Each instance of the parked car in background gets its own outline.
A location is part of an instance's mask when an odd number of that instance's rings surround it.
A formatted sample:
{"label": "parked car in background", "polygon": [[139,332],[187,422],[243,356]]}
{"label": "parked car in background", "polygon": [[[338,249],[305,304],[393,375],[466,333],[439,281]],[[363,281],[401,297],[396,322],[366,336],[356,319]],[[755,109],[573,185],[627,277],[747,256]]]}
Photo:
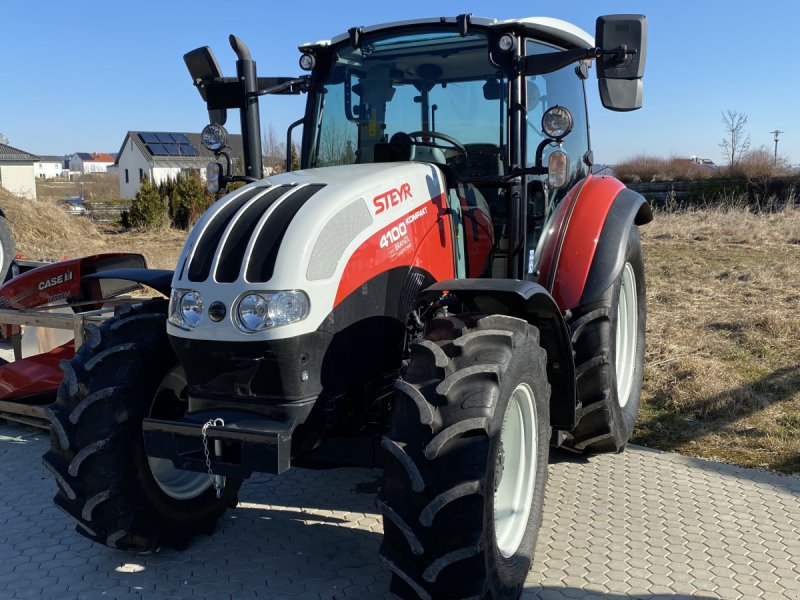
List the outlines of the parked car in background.
{"label": "parked car in background", "polygon": [[88,213],[84,200],[82,196],[73,196],[66,200],[63,207],[65,211],[70,214],[77,215],[84,215]]}

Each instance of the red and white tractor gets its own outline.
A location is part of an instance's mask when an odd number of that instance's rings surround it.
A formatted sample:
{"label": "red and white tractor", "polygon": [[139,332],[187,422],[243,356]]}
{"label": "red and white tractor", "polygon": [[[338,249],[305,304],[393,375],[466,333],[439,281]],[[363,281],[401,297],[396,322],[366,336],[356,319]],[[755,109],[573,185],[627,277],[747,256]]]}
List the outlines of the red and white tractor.
{"label": "red and white tractor", "polygon": [[[303,78],[259,78],[246,45],[231,35],[238,76],[225,78],[208,47],[184,56],[192,77],[210,112],[203,142],[221,158],[208,167],[208,184],[216,190],[237,179],[248,183],[217,201],[193,228],[173,273],[139,268],[102,270],[81,280],[88,286],[129,279],[162,291],[170,298],[136,303],[86,330],[85,340],[64,368],[56,401],[44,409],[52,430],[52,447],[43,460],[59,484],[55,502],[76,521],[79,532],[105,545],[137,551],[186,546],[194,535],[211,532],[223,511],[235,505],[241,481],[255,472],[281,473],[293,466],[380,465],[385,477],[377,500],[385,522],[381,555],[392,575],[391,592],[402,598],[510,598],[519,596],[530,566],[542,515],[550,443],[585,453],[620,452],[630,438],[638,409],[644,357],[645,281],[638,228],[653,217],[646,201],[612,177],[593,175],[585,92],[590,67],[596,68],[602,102],[610,110],[632,110],[641,106],[647,20],[634,14],[598,18],[596,38],[563,21],[543,17],[501,21],[463,15],[355,28],[337,38],[300,46]],[[270,93],[306,93],[303,127],[299,170],[262,178],[258,97]],[[224,127],[228,109],[240,109],[245,154],[242,175],[234,176]],[[47,277],[46,290],[57,291],[59,282]]]}

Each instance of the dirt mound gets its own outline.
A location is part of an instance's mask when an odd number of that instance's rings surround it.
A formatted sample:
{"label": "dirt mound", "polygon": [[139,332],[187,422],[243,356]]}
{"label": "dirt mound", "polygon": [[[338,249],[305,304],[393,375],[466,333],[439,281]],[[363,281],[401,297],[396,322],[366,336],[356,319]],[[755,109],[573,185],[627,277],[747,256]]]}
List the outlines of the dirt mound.
{"label": "dirt mound", "polygon": [[17,253],[34,260],[57,260],[65,256],[74,257],[108,251],[108,245],[101,233],[92,221],[86,218],[67,214],[55,202],[26,200],[0,189],[0,206],[5,213],[15,239]]}
{"label": "dirt mound", "polygon": [[0,206],[6,215],[16,242],[16,252],[33,260],[55,261],[65,257],[73,258],[106,252],[135,252],[145,255],[149,267],[173,269],[188,232],[165,227],[159,230],[123,232],[113,231],[99,227],[88,217],[68,214],[61,209],[58,202],[47,200],[32,201],[18,197],[0,188]]}

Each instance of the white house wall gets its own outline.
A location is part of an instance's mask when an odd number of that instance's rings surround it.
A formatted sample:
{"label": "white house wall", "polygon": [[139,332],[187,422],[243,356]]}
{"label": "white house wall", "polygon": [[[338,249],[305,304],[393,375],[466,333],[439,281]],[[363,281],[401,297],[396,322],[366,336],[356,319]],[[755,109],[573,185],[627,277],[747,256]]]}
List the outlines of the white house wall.
{"label": "white house wall", "polygon": [[84,163],[85,173],[106,173],[109,167],[115,164],[110,162],[95,161],[93,162],[88,162]]}
{"label": "white house wall", "polygon": [[34,164],[36,178],[43,178],[47,179],[60,177],[63,169],[63,165],[62,162],[38,162]]}
{"label": "white house wall", "polygon": [[[183,169],[178,167],[166,167],[154,166],[152,169],[152,174],[153,182],[157,185],[170,179],[176,179],[183,171]],[[199,174],[202,181],[205,181],[206,173],[205,168],[199,169]]]}
{"label": "white house wall", "polygon": [[24,165],[17,162],[10,162],[0,161],[0,185],[13,194],[27,198],[32,200],[36,200],[36,191],[33,161]]}
{"label": "white house wall", "polygon": [[118,172],[121,198],[131,199],[136,195],[141,183],[140,173],[152,178],[151,167],[149,163],[135,144],[128,138],[118,158]]}

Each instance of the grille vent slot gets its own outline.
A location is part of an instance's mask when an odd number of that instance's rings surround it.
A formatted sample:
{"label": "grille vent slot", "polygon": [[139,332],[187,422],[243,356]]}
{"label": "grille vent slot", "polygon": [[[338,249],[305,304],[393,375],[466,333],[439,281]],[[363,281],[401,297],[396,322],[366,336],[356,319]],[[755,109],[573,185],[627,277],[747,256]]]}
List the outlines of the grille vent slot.
{"label": "grille vent slot", "polygon": [[283,238],[292,220],[297,213],[308,200],[325,186],[324,184],[313,184],[298,188],[283,199],[258,233],[247,268],[246,279],[250,282],[267,282],[272,277],[277,256]]}
{"label": "grille vent slot", "polygon": [[236,281],[241,270],[247,245],[260,218],[269,207],[282,195],[287,192],[290,186],[282,185],[271,189],[261,197],[257,199],[238,216],[220,253],[220,258],[215,274],[217,282],[228,283]]}
{"label": "grille vent slot", "polygon": [[208,278],[219,239],[230,221],[242,206],[256,195],[264,191],[265,187],[255,187],[232,199],[216,213],[198,240],[189,266],[188,277],[190,281],[199,282],[204,281]]}

